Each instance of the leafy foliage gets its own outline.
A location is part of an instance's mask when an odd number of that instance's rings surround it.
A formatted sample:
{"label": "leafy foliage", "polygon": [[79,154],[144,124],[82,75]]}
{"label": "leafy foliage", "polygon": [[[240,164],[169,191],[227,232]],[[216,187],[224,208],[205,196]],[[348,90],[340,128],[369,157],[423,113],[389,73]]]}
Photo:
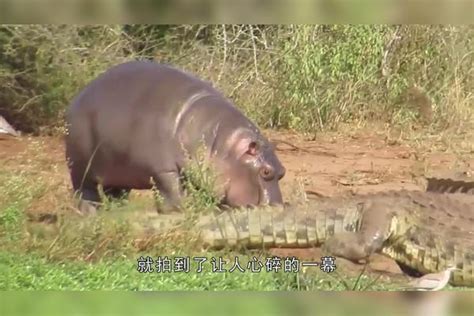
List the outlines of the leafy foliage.
{"label": "leafy foliage", "polygon": [[336,128],[344,122],[369,123],[374,120],[382,120],[388,123],[412,126],[420,117],[420,106],[410,98],[408,91],[414,87],[426,95],[430,109],[434,114],[433,127],[440,129],[451,127],[460,128],[472,118],[473,50],[474,27],[470,26],[380,25],[291,25],[273,26],[251,25],[132,25],[115,26],[32,25],[12,26],[0,26],[0,115],[4,115],[15,127],[25,132],[62,131],[64,110],[78,92],[97,75],[115,64],[132,59],[150,59],[174,65],[210,81],[232,99],[252,119],[262,127],[285,128],[312,133],[329,128]]}

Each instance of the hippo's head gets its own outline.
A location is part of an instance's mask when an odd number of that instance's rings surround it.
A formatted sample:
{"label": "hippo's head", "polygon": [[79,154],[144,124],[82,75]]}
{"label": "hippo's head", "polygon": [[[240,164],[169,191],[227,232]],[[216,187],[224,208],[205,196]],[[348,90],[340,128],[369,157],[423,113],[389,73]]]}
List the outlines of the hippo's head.
{"label": "hippo's head", "polygon": [[224,169],[221,174],[225,183],[224,188],[224,199],[223,203],[232,207],[246,206],[266,204],[282,204],[283,202],[279,182],[287,172],[277,157],[271,144],[262,135],[251,132],[236,133],[226,142],[228,151],[223,160],[219,163]]}

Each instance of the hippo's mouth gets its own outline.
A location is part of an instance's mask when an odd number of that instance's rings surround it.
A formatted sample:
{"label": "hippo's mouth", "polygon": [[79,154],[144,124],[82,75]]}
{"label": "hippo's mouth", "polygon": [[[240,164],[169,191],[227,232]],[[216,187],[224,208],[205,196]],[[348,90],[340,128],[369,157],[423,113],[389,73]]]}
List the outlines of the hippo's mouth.
{"label": "hippo's mouth", "polygon": [[260,187],[257,191],[255,197],[254,195],[255,200],[252,204],[252,202],[248,203],[234,203],[233,204],[232,199],[229,198],[230,194],[230,185],[226,185],[223,191],[224,191],[223,197],[220,201],[219,206],[224,206],[235,208],[240,208],[238,207],[247,208],[253,208],[259,205],[266,203],[268,203],[269,199],[268,198],[268,194],[262,190]]}
{"label": "hippo's mouth", "polygon": [[263,189],[259,189],[258,192],[258,204],[260,205],[265,204],[265,205],[270,203],[270,197],[268,191]]}

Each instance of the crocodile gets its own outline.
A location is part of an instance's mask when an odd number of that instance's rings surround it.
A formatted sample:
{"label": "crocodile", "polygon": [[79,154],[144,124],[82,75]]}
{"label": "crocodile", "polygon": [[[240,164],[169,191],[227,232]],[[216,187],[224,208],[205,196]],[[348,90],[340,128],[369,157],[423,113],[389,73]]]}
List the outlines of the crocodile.
{"label": "crocodile", "polygon": [[437,272],[453,265],[459,269],[453,272],[452,284],[458,286],[474,286],[474,206],[457,199],[460,193],[442,194],[434,192],[410,191],[402,190],[343,197],[329,197],[306,201],[305,203],[291,205],[228,210],[216,215],[201,217],[196,227],[199,239],[206,248],[217,249],[226,247],[261,248],[305,248],[321,246],[326,253],[353,261],[368,260],[370,255],[377,252],[387,255],[398,263],[422,274]]}

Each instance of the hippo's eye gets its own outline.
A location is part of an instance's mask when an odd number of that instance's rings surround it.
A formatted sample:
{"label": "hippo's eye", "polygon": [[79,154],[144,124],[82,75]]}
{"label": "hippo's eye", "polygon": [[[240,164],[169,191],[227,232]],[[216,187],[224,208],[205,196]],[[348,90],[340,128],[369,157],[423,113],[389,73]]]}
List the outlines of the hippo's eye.
{"label": "hippo's eye", "polygon": [[268,167],[263,167],[260,172],[262,178],[268,181],[272,180],[274,177],[274,172],[272,168]]}

